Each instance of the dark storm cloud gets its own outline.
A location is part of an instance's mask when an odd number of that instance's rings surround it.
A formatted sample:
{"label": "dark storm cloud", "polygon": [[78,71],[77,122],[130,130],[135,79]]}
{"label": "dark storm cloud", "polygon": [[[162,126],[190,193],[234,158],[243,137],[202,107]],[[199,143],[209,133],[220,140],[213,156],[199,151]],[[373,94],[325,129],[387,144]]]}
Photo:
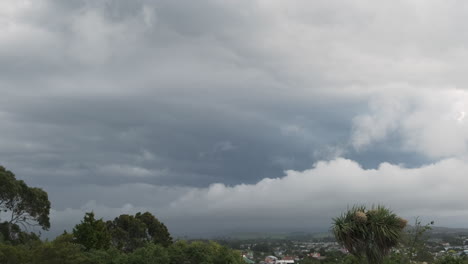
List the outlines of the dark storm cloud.
{"label": "dark storm cloud", "polygon": [[[448,168],[451,164],[465,171],[468,135],[465,118],[468,96],[463,89],[466,85],[466,49],[462,35],[464,10],[455,5],[431,3],[423,8],[417,3],[396,2],[386,7],[367,2],[332,3],[328,1],[204,1],[44,0],[40,1],[3,1],[0,5],[0,120],[0,162],[30,184],[47,190],[54,206],[53,219],[55,231],[68,228],[88,210],[101,211],[101,216],[109,218],[121,213],[151,210],[168,223],[176,233],[187,233],[186,218],[200,219],[199,232],[219,231],[227,228],[254,229],[268,224],[273,228],[320,228],[349,201],[372,202],[374,191],[357,199],[340,196],[325,203],[323,198],[349,180],[357,182],[342,190],[349,195],[376,189],[363,175],[374,174],[386,181],[396,176],[380,166],[383,161],[401,165],[390,168],[409,177],[419,170],[437,174],[437,168]],[[422,188],[416,200],[407,207],[391,194],[380,200],[406,212],[420,205],[427,195]],[[274,194],[283,192],[279,186],[295,178],[294,174],[302,175],[284,190],[290,197]],[[461,211],[455,206],[440,211],[440,219]],[[330,170],[311,169],[319,160],[335,160],[325,166]],[[350,179],[343,173],[349,164],[354,169]],[[441,199],[464,198],[440,193]],[[436,211],[446,205],[436,204],[432,209]],[[412,184],[416,186],[423,178],[417,177]],[[285,212],[287,216],[278,216],[277,210]],[[225,223],[215,226],[215,219]],[[324,204],[305,203],[317,200]]]}
{"label": "dark storm cloud", "polygon": [[[340,131],[341,127],[325,119],[302,117],[292,121],[304,127],[281,127],[282,122],[288,123],[287,114],[271,111],[273,117],[251,116],[220,107],[207,105],[189,106],[179,103],[172,104],[159,99],[129,98],[120,98],[92,99],[78,97],[74,99],[68,98],[56,98],[52,101],[44,99],[24,98],[18,100],[18,107],[13,108],[15,122],[26,129],[14,133],[15,137],[34,138],[35,142],[47,142],[48,151],[44,154],[40,146],[34,158],[26,154],[24,158],[51,168],[66,170],[70,169],[71,173],[83,174],[79,177],[61,177],[55,182],[65,184],[83,182],[107,185],[139,181],[156,184],[185,184],[203,186],[213,182],[225,182],[231,184],[242,182],[252,183],[273,174],[280,176],[283,168],[276,166],[271,160],[277,156],[292,156],[309,166],[312,158],[310,154],[314,146],[340,136],[338,132],[333,138],[322,131],[324,126]],[[104,168],[120,165],[127,167],[140,167],[150,170],[156,170],[153,176],[150,171],[138,178],[132,177],[132,172],[113,175],[112,171]],[[46,169],[38,182],[48,179],[52,181],[59,176],[54,173],[47,175]],[[321,111],[328,118],[337,114],[318,109],[308,108],[309,112]],[[145,153],[150,153],[148,157],[141,157]]]}

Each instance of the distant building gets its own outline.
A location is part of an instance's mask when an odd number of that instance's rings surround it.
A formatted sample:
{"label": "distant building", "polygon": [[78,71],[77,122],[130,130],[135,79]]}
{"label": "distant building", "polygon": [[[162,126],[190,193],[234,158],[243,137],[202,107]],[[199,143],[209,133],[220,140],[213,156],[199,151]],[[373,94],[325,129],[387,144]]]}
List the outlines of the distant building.
{"label": "distant building", "polygon": [[291,264],[295,263],[294,257],[287,256],[283,257],[280,261],[277,257],[273,256],[267,256],[265,259],[265,263],[268,264]]}
{"label": "distant building", "polygon": [[277,257],[273,256],[267,256],[265,259],[265,263],[270,264],[275,264],[278,259]]}
{"label": "distant building", "polygon": [[290,256],[284,256],[281,260],[277,260],[275,264],[290,264],[295,263],[294,257]]}

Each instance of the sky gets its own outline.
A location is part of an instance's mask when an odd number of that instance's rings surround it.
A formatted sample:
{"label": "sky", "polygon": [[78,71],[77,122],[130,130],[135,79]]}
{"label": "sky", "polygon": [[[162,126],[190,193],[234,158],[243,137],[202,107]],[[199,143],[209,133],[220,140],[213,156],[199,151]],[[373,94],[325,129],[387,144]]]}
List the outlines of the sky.
{"label": "sky", "polygon": [[188,1],[156,0],[1,0],[0,8],[0,163],[29,185],[44,188],[52,204],[50,237],[72,228],[89,210],[106,220],[125,214],[148,211],[165,223],[174,236],[220,235],[240,231],[328,231],[332,219],[354,204],[384,205],[411,221],[418,216],[439,226],[468,227],[468,90],[468,39],[467,30],[468,2],[414,0],[379,2],[368,0],[333,1],[327,0],[210,0]]}

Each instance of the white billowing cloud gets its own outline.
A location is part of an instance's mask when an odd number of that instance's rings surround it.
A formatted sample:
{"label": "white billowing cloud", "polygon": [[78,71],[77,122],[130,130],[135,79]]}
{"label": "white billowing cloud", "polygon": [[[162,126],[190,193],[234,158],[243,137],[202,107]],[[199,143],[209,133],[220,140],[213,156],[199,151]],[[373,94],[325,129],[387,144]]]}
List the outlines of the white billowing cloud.
{"label": "white billowing cloud", "polygon": [[376,98],[370,101],[369,113],[357,116],[354,120],[354,129],[351,141],[352,145],[359,150],[375,142],[387,140],[391,135],[401,137],[402,147],[408,151],[415,151],[432,158],[450,157],[463,155],[467,155],[468,133],[468,124],[465,119],[465,115],[468,105],[468,91],[456,89],[448,89],[444,90],[413,90],[383,93]]}
{"label": "white billowing cloud", "polygon": [[354,125],[354,129],[352,137],[352,144],[357,150],[375,141],[384,140],[391,133],[395,131],[398,127],[401,117],[407,113],[410,104],[405,96],[392,95],[384,97],[379,97],[373,100],[369,104],[369,113],[355,117],[353,121]]}
{"label": "white billowing cloud", "polygon": [[[201,230],[208,230],[216,232],[227,232],[235,229],[242,230],[268,229],[275,230],[299,229],[304,230],[316,230],[331,225],[331,218],[338,215],[349,206],[356,204],[366,204],[370,206],[380,204],[388,206],[398,214],[411,219],[417,216],[437,221],[437,225],[453,225],[453,223],[463,223],[463,217],[468,216],[466,201],[468,197],[465,188],[467,184],[468,160],[459,158],[446,159],[436,163],[412,169],[383,162],[377,169],[364,169],[356,161],[340,158],[325,162],[318,162],[313,168],[303,171],[286,171],[285,177],[272,179],[267,178],[255,184],[241,184],[233,186],[227,186],[223,184],[213,184],[206,188],[191,188],[183,191],[172,189],[177,195],[170,195],[171,189],[165,189],[163,197],[171,197],[171,202],[157,206],[147,205],[138,209],[128,205],[126,210],[103,208],[105,205],[83,206],[76,215],[86,210],[97,209],[104,218],[113,218],[112,214],[123,212],[135,212],[139,210],[148,210],[153,212],[178,234],[186,233],[191,234]],[[61,212],[54,212],[53,216],[58,223],[69,212],[77,210],[67,209]],[[156,190],[141,188],[138,193],[139,197],[146,191]],[[154,192],[156,201],[159,194]],[[132,200],[126,204],[133,204]]]}
{"label": "white billowing cloud", "polygon": [[217,183],[203,189],[194,189],[171,203],[167,213],[171,219],[185,217],[198,220],[202,223],[215,219],[221,222],[221,227],[235,226],[247,229],[261,228],[267,226],[274,228],[312,228],[329,226],[332,217],[340,214],[346,207],[355,204],[383,204],[390,207],[400,215],[410,218],[417,216],[435,220],[441,225],[462,221],[458,217],[468,215],[465,205],[468,195],[464,189],[468,181],[465,176],[468,171],[468,162],[463,159],[448,159],[416,169],[410,169],[386,163],[381,164],[377,169],[364,169],[357,163],[351,160],[339,158],[328,162],[319,162],[312,169],[304,171],[287,171],[284,178],[265,179],[253,185],[240,184],[232,187]]}
{"label": "white billowing cloud", "polygon": [[308,215],[312,221],[315,214],[319,215],[325,211],[331,212],[355,203],[382,204],[388,205],[400,212],[407,214],[413,211],[434,210],[435,217],[440,212],[454,211],[462,209],[468,196],[465,191],[463,186],[468,183],[468,178],[462,176],[468,171],[468,163],[462,159],[448,159],[416,169],[410,169],[395,165],[383,163],[376,169],[364,169],[355,161],[339,158],[328,162],[319,162],[312,169],[303,171],[287,171],[283,178],[271,179],[267,178],[253,185],[242,184],[230,187],[222,184],[214,184],[207,188],[192,190],[170,204],[170,208],[175,212],[191,213],[198,215],[224,215],[228,218],[240,215],[254,216],[260,213],[272,218],[279,213],[294,213],[293,215]]}

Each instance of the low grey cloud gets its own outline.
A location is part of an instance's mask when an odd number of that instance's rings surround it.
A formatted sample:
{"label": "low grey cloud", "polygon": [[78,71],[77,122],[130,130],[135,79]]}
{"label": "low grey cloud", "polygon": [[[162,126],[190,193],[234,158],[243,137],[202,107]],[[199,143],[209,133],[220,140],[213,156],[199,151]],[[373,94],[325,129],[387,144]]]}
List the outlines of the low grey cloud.
{"label": "low grey cloud", "polygon": [[49,193],[53,205],[52,226],[54,234],[72,226],[90,208],[106,219],[122,213],[149,210],[165,221],[175,234],[189,233],[187,219],[199,219],[199,226],[192,226],[201,233],[214,233],[229,229],[279,228],[326,229],[331,218],[353,202],[388,204],[406,216],[421,215],[440,220],[443,225],[461,225],[466,214],[460,205],[467,200],[459,190],[466,171],[467,142],[466,109],[468,102],[465,73],[467,52],[465,29],[466,5],[456,1],[395,1],[385,4],[368,1],[333,2],[327,1],[190,1],[58,0],[3,0],[0,5],[0,163],[31,185],[42,187]]}

